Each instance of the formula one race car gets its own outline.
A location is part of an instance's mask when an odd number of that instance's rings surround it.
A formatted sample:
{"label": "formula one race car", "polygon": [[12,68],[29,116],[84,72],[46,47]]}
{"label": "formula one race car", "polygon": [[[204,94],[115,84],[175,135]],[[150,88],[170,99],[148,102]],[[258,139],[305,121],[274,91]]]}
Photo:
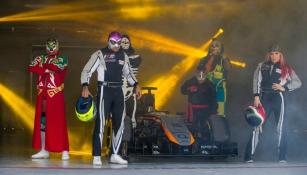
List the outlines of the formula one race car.
{"label": "formula one race car", "polygon": [[205,156],[221,156],[225,157],[230,156],[237,156],[238,154],[237,143],[230,141],[230,132],[226,118],[222,116],[211,116],[208,122],[208,126],[203,126],[208,130],[206,135],[199,136],[199,134],[192,134],[193,127],[191,123],[187,122],[185,114],[169,114],[165,111],[156,111],[154,107],[155,98],[151,91],[158,89],[153,87],[146,87],[142,89],[149,91],[141,98],[136,118],[137,120],[137,126],[134,130],[133,137],[128,149],[129,154],[159,156],[171,155]]}

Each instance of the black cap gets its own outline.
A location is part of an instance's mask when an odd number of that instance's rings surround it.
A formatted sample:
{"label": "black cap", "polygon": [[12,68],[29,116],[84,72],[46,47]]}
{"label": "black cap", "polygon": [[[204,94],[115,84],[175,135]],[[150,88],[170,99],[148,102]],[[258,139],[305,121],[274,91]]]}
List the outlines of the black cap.
{"label": "black cap", "polygon": [[282,50],[280,46],[278,45],[274,45],[270,47],[268,51],[269,52],[281,52]]}

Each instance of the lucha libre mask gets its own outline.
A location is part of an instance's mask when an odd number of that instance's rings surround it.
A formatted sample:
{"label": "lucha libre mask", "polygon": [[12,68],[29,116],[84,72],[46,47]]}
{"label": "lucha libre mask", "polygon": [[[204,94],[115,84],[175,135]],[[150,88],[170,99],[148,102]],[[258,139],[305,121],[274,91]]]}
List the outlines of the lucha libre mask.
{"label": "lucha libre mask", "polygon": [[213,40],[210,45],[209,48],[209,54],[212,55],[222,55],[223,53],[223,46],[221,42],[216,40]]}
{"label": "lucha libre mask", "polygon": [[58,54],[59,48],[59,43],[57,39],[53,38],[49,38],[46,42],[46,48],[48,55],[54,55]]}
{"label": "lucha libre mask", "polygon": [[108,43],[109,50],[110,48],[111,50],[116,52],[117,51],[119,50],[121,42],[121,34],[118,32],[112,32],[109,34]]}
{"label": "lucha libre mask", "polygon": [[201,71],[199,71],[197,75],[197,77],[198,81],[202,81],[206,79],[206,77],[205,72]]}
{"label": "lucha libre mask", "polygon": [[127,37],[123,37],[121,40],[121,46],[124,50],[128,50],[130,47],[130,42],[128,38]]}

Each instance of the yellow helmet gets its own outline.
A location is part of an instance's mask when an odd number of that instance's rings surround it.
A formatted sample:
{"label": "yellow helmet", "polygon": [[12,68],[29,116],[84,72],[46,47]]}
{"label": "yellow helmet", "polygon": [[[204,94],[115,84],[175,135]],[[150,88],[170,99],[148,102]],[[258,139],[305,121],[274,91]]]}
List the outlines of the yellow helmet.
{"label": "yellow helmet", "polygon": [[81,97],[78,98],[75,108],[75,112],[78,119],[85,122],[92,121],[95,119],[96,111],[95,105],[93,100],[92,96],[90,96],[87,98],[81,96]]}

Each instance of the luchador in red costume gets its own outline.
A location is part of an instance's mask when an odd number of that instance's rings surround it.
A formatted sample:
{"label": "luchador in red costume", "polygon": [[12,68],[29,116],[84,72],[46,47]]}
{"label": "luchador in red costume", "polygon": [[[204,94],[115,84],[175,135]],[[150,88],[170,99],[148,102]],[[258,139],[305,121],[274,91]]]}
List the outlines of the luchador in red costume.
{"label": "luchador in red costume", "polygon": [[49,158],[49,152],[63,152],[62,157],[63,161],[69,159],[68,151],[69,149],[68,135],[67,131],[65,110],[64,93],[63,94],[64,86],[64,80],[67,70],[67,58],[63,57],[58,54],[58,41],[55,39],[48,39],[46,44],[47,54],[41,55],[36,57],[29,66],[29,71],[38,75],[37,84],[37,96],[35,118],[33,137],[32,145],[34,149],[41,149],[40,152],[32,156],[32,158]]}

